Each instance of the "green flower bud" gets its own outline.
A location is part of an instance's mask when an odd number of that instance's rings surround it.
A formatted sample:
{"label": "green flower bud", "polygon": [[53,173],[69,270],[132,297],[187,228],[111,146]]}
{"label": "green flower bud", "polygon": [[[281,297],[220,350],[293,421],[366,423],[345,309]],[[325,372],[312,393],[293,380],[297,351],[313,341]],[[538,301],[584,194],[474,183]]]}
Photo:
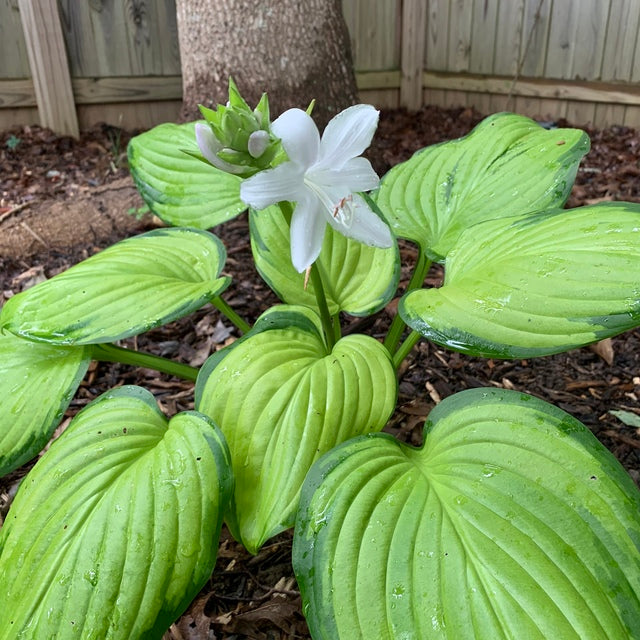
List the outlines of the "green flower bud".
{"label": "green flower bud", "polygon": [[263,94],[256,108],[252,110],[240,94],[233,80],[229,78],[229,100],[227,105],[219,105],[215,110],[200,106],[200,110],[208,125],[197,126],[197,142],[201,153],[209,162],[220,169],[247,177],[261,170],[268,168],[281,149],[279,141],[271,133],[270,113],[267,94]]}

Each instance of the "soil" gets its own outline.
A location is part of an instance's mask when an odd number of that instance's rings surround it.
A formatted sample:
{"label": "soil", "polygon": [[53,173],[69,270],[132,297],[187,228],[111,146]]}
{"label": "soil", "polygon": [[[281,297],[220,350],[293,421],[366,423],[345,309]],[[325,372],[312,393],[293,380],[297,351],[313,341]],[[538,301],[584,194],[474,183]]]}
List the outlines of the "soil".
{"label": "soil", "polygon": [[[0,303],[22,290],[61,271],[122,238],[155,227],[161,223],[148,213],[137,218],[144,204],[135,191],[126,167],[126,144],[133,133],[101,125],[84,133],[79,141],[59,137],[39,127],[22,127],[0,133]],[[584,422],[621,462],[637,484],[640,480],[640,429],[624,424],[612,411],[626,411],[640,417],[640,330],[634,330],[590,348],[533,360],[491,360],[466,357],[423,342],[414,351],[400,373],[398,408],[385,430],[406,441],[420,444],[424,419],[439,400],[465,388],[487,386],[510,388],[536,395],[564,409]],[[245,638],[260,640],[309,637],[290,560],[291,531],[268,542],[255,557],[250,555],[223,529],[217,565],[213,576],[186,613],[167,633],[164,639]],[[603,130],[587,129],[593,146],[581,165],[567,206],[571,207],[611,200],[640,201],[640,132],[624,127],[611,127]],[[426,107],[414,115],[401,110],[382,111],[378,134],[368,154],[380,175],[421,147],[466,134],[483,116],[473,110]],[[213,352],[237,338],[237,332],[209,305],[191,316],[128,341],[125,346],[134,346],[198,366]],[[151,390],[167,415],[193,408],[193,385],[153,371],[100,362],[92,366],[68,410],[63,427],[78,410],[107,389],[122,384],[139,384]],[[277,299],[265,288],[253,267],[245,215],[213,231],[223,239],[229,253],[225,270],[234,280],[225,298],[243,317],[253,320]],[[0,524],[20,481],[33,462],[0,480]],[[382,335],[394,311],[394,303],[367,322],[373,335]],[[416,251],[407,243],[400,244],[404,264],[411,265]],[[442,269],[434,266],[427,279],[436,286],[442,279]],[[401,290],[408,282],[409,270],[403,271]],[[362,321],[344,318],[358,327]]]}

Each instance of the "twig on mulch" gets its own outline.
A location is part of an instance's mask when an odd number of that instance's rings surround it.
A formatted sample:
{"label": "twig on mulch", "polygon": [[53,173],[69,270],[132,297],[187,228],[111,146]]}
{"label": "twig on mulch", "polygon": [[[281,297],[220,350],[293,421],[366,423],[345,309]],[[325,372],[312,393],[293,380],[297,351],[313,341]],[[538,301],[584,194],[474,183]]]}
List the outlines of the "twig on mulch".
{"label": "twig on mulch", "polygon": [[30,201],[27,201],[15,206],[11,208],[7,211],[1,214],[0,215],[0,223],[14,214],[23,209],[34,203]]}
{"label": "twig on mulch", "polygon": [[622,434],[610,429],[599,432],[602,434],[610,437],[626,444],[637,449],[640,449],[640,441],[632,437]]}

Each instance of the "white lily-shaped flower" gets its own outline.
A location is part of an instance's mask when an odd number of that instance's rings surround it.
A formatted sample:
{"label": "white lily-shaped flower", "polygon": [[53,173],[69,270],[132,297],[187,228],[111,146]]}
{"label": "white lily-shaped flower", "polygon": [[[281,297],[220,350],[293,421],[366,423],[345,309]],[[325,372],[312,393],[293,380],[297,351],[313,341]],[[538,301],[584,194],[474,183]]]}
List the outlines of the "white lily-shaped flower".
{"label": "white lily-shaped flower", "polygon": [[369,145],[378,123],[378,111],[370,105],[356,105],[340,113],[328,123],[321,140],[317,127],[309,115],[300,109],[289,109],[273,122],[272,131],[281,141],[289,161],[259,173],[244,181],[240,188],[241,200],[257,210],[282,201],[296,202],[290,228],[292,265],[301,273],[317,259],[320,252],[327,223],[346,236],[372,246],[383,248],[392,247],[393,241],[389,228],[371,209],[358,192],[371,190],[378,186],[380,180],[368,160],[359,156]]}

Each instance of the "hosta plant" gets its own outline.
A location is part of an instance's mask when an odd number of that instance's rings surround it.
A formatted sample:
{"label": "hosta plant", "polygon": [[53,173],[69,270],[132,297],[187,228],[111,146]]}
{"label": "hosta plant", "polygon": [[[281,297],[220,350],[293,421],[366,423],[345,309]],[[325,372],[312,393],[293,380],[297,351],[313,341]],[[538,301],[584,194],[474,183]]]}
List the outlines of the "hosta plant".
{"label": "hosta plant", "polygon": [[[372,139],[379,116],[373,107],[358,104],[335,116],[321,136],[307,111],[290,109],[272,122],[266,95],[252,111],[231,81],[228,105],[202,111],[202,122],[159,126],[132,139],[128,151],[133,178],[148,207],[169,226],[124,240],[60,274],[11,298],[0,312],[0,470],[7,474],[38,454],[53,433],[93,359],[151,367],[195,382],[193,411],[164,417],[148,390],[130,386],[107,391],[79,413],[23,480],[0,534],[0,638],[157,638],[185,609],[212,572],[222,522],[253,554],[276,533],[295,525],[293,563],[313,639],[503,638],[632,639],[640,634],[640,493],[617,461],[580,422],[541,399],[514,391],[478,388],[448,397],[429,415],[420,449],[381,433],[396,404],[398,368],[421,338],[460,352],[494,358],[533,358],[584,346],[640,325],[640,205],[614,202],[567,210],[563,207],[589,141],[584,131],[544,128],[524,117],[504,112],[487,118],[465,137],[424,149],[380,179],[362,154]],[[121,346],[118,342],[191,313],[211,302],[237,326],[242,337],[210,357],[200,369]],[[252,252],[261,277],[282,301],[249,325],[226,303],[225,246],[208,230],[248,210]],[[383,341],[358,332],[343,336],[343,316],[371,316],[399,295],[398,311]],[[401,293],[398,237],[416,244],[418,255],[408,287]],[[445,264],[444,283],[437,289],[423,286],[432,260]]]}

